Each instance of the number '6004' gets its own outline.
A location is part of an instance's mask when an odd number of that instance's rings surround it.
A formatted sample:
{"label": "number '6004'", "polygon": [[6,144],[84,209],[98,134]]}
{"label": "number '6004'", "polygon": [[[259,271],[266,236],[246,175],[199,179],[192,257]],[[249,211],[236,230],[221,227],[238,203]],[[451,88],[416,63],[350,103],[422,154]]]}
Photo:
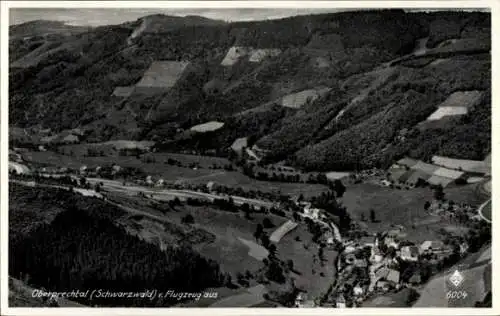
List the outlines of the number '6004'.
{"label": "number '6004'", "polygon": [[448,291],[446,294],[447,299],[463,299],[467,297],[467,292],[465,291]]}

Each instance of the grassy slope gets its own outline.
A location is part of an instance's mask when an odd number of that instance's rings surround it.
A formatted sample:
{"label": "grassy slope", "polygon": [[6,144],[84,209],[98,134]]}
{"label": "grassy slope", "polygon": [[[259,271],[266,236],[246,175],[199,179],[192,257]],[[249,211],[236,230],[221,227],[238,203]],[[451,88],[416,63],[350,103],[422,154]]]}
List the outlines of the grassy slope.
{"label": "grassy slope", "polygon": [[[359,221],[363,212],[367,221],[359,223],[370,233],[374,233],[390,229],[391,225],[400,225],[404,226],[408,235],[406,239],[416,242],[420,242],[436,237],[439,229],[444,228],[448,230],[456,230],[463,231],[460,227],[438,217],[429,215],[424,209],[424,202],[433,200],[433,191],[429,188],[417,188],[408,190],[404,189],[393,189],[369,183],[357,184],[347,186],[347,190],[342,199],[343,204],[354,219]],[[465,202],[474,205],[478,200],[474,184],[461,187],[449,188],[445,189],[445,198],[458,203]],[[373,223],[369,221],[370,208],[375,211],[377,222]],[[410,226],[415,223],[415,230]]]}

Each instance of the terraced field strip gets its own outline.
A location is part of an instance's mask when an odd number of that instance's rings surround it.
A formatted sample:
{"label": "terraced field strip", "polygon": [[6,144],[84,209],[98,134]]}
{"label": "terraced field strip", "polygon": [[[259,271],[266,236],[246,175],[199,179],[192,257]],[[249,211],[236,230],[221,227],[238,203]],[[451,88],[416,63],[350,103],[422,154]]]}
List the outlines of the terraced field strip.
{"label": "terraced field strip", "polygon": [[266,58],[267,57],[275,57],[282,53],[280,49],[257,49],[253,51],[252,51],[250,56],[249,58],[249,62],[260,62]]}
{"label": "terraced field strip", "polygon": [[455,106],[451,107],[440,107],[426,119],[430,121],[435,120],[439,120],[447,116],[453,116],[464,115],[468,113],[467,108],[463,107],[458,107]]}
{"label": "terraced field strip", "polygon": [[328,172],[326,173],[326,177],[330,180],[337,180],[342,179],[350,175],[350,173],[348,172],[337,172],[333,171],[335,172]]}
{"label": "terraced field strip", "polygon": [[289,220],[283,224],[279,227],[271,234],[270,239],[271,242],[277,243],[288,233],[297,227],[298,224],[290,220]]}
{"label": "terraced field strip", "polygon": [[167,61],[154,61],[149,68],[144,74],[142,78],[136,85],[137,88],[146,89],[152,89],[156,88],[163,89],[167,89],[173,87],[177,82],[182,75],[189,64],[189,62]]}
{"label": "terraced field strip", "polygon": [[455,159],[446,157],[438,156],[432,156],[432,162],[437,165],[452,169],[460,169],[464,171],[473,172],[479,172],[484,173],[488,170],[486,163],[483,161],[470,160],[460,159]]}
{"label": "terraced field strip", "polygon": [[224,123],[222,122],[212,121],[201,124],[197,125],[196,125],[190,128],[191,131],[200,132],[200,133],[214,131],[219,129],[223,127],[224,125]]}
{"label": "terraced field strip", "polygon": [[251,240],[243,239],[245,238],[238,237],[238,240],[249,248],[249,250],[248,255],[260,261],[268,257],[269,253],[267,249],[262,246]]}
{"label": "terraced field strip", "polygon": [[281,101],[281,105],[285,107],[294,108],[300,108],[308,102],[313,102],[320,97],[324,95],[330,91],[330,88],[320,88],[318,89],[311,89],[302,91],[284,96]]}

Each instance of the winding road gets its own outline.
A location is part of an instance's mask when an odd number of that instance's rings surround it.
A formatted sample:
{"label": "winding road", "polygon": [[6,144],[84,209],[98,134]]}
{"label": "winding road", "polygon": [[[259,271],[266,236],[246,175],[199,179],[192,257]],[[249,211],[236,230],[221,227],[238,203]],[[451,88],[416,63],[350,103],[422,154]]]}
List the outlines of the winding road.
{"label": "winding road", "polygon": [[[478,211],[479,216],[484,220],[491,224],[492,220],[492,202],[490,197],[489,199],[479,206]],[[482,184],[480,188],[482,192],[491,196],[491,180],[488,181]]]}

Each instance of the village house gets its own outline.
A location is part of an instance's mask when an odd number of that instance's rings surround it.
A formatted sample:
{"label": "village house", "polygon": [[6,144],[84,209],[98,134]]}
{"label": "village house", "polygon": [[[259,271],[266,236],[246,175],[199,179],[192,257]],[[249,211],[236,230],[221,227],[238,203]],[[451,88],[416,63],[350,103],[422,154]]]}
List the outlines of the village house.
{"label": "village house", "polygon": [[399,249],[399,245],[401,240],[402,240],[406,237],[406,233],[402,232],[401,229],[394,229],[387,232],[384,237],[384,242],[387,247],[394,247],[395,249]]}
{"label": "village house", "polygon": [[312,220],[316,220],[320,219],[321,209],[314,208],[310,208],[306,206],[303,210],[305,218],[306,217],[308,217],[312,219]]}
{"label": "village house", "polygon": [[79,170],[82,175],[86,174],[88,168],[86,168],[88,167],[84,165],[82,166],[81,166]]}
{"label": "village house", "polygon": [[377,242],[376,245],[373,247],[372,248],[371,255],[369,261],[373,263],[380,263],[383,259],[383,257],[381,253],[379,248],[378,247]]}
{"label": "village house", "polygon": [[380,183],[381,183],[381,185],[388,187],[391,185],[391,182],[385,179],[382,179]]}
{"label": "village house", "polygon": [[405,246],[401,248],[400,255],[399,255],[402,260],[406,261],[410,261],[414,262],[418,261],[419,252],[419,248],[416,246]]}
{"label": "village house", "polygon": [[323,234],[323,238],[324,238],[326,244],[330,247],[335,245],[335,239],[332,232],[329,230]]}
{"label": "village house", "polygon": [[206,187],[209,192],[213,192],[213,191],[215,187],[215,182],[211,181],[209,181],[206,186]]}
{"label": "village house", "polygon": [[468,244],[465,242],[464,242],[460,244],[460,254],[466,254],[469,248]]}
{"label": "village house", "polygon": [[113,175],[116,174],[121,171],[122,168],[119,165],[113,164],[112,168],[112,172],[111,172]]}
{"label": "village house", "polygon": [[421,244],[420,249],[420,253],[422,254],[426,254],[431,253],[436,254],[445,253],[450,251],[450,248],[445,246],[445,244],[441,241],[425,241]]}
{"label": "village house", "polygon": [[376,288],[380,290],[385,291],[385,292],[390,290],[390,286],[389,282],[388,282],[384,280],[380,280],[376,282]]}
{"label": "village house", "polygon": [[296,296],[295,303],[295,307],[300,308],[302,308],[305,301],[305,294],[301,292]]}
{"label": "village house", "polygon": [[360,296],[364,295],[365,291],[363,285],[362,287],[360,283],[358,283],[353,289],[353,294],[356,296]]}

